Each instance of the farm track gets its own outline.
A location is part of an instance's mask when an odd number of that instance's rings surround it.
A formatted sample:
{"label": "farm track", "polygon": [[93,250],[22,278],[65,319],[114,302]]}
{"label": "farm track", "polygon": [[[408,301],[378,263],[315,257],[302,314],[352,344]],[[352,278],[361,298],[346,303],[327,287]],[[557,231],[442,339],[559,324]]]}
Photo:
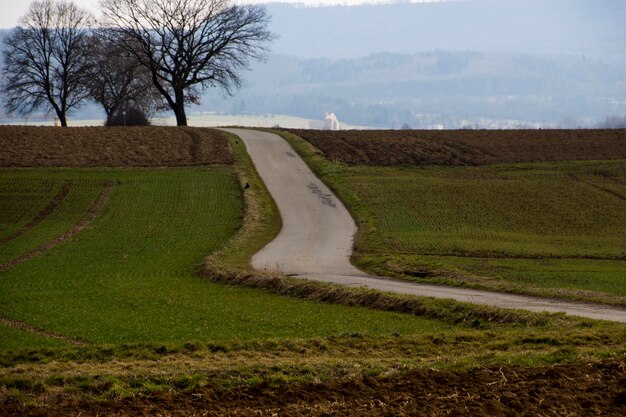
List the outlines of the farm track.
{"label": "farm track", "polygon": [[85,341],[75,338],[48,331],[44,329],[36,327],[26,323],[2,317],[0,317],[0,325],[4,325],[10,327],[38,335],[64,341],[69,343],[73,345],[84,345],[87,343]]}
{"label": "farm track", "polygon": [[37,215],[28,223],[18,230],[0,239],[0,245],[10,241],[24,234],[42,222],[58,207],[68,194],[72,185],[72,181],[65,181],[59,191]]}
{"label": "farm track", "polygon": [[[626,323],[626,310],[593,304],[570,302],[484,291],[402,282],[366,274],[352,266],[349,261],[353,239],[356,229],[352,219],[343,205],[313,173],[285,140],[271,133],[238,129],[227,129],[243,140],[260,175],[276,202],[283,217],[283,227],[278,237],[253,257],[252,266],[258,270],[274,270],[291,276],[352,287],[358,287],[409,295],[453,299],[459,301],[502,308],[522,309],[539,312],[559,312],[588,318],[614,321]],[[312,183],[319,192],[312,189]]]}
{"label": "farm track", "polygon": [[[61,235],[51,240],[31,251],[19,257],[0,265],[0,272],[4,272],[19,264],[23,263],[35,257],[39,256],[69,239],[89,225],[98,215],[100,211],[110,196],[113,182],[108,180],[103,181],[101,190],[99,194],[80,221],[71,228]],[[44,221],[42,218],[39,222]]]}
{"label": "farm track", "polygon": [[620,193],[610,189],[606,187],[595,183],[589,180],[586,180],[574,175],[571,175],[571,178],[576,181],[590,186],[598,190],[608,194],[621,200],[626,202],[626,196]]}

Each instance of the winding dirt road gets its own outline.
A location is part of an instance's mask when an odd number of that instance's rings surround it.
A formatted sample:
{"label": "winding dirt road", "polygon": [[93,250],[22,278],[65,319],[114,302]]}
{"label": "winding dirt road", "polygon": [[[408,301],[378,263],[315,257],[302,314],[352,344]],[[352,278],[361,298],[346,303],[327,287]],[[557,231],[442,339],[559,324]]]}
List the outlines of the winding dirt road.
{"label": "winding dirt road", "polygon": [[285,140],[273,133],[242,129],[223,129],[239,136],[244,142],[256,168],[278,206],[283,222],[283,226],[278,236],[252,258],[252,267],[258,270],[271,270],[287,275],[351,287],[358,287],[411,295],[453,299],[459,301],[504,308],[523,309],[533,311],[558,312],[589,318],[614,321],[626,323],[626,310],[593,304],[570,302],[451,287],[419,284],[372,276],[361,271],[350,264],[349,260],[357,228],[350,214],[338,198],[319,180]]}

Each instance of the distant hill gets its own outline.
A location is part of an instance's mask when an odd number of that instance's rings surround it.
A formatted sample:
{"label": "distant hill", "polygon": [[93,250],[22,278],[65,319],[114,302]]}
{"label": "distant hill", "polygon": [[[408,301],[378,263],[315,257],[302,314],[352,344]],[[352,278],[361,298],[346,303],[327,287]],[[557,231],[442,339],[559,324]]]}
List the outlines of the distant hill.
{"label": "distant hill", "polygon": [[230,113],[262,113],[289,114],[310,118],[321,118],[326,110],[335,112],[341,120],[354,124],[398,128],[405,124],[414,127],[429,128],[441,125],[451,128],[466,127],[522,127],[559,126],[563,127],[592,126],[612,114],[626,114],[626,68],[581,57],[469,52],[452,52],[439,50],[414,54],[374,54],[366,57],[336,60],[328,59],[307,59],[283,55],[273,55],[266,64],[258,64],[246,77],[246,84],[234,97],[224,98],[217,90],[206,94],[200,109]]}
{"label": "distant hill", "polygon": [[580,56],[616,63],[626,64],[626,23],[626,2],[622,0],[467,0],[435,3],[405,3],[347,7],[301,7],[285,4],[269,4],[267,9],[273,17],[272,27],[281,37],[274,45],[274,53],[298,55],[302,57],[353,58],[381,52],[410,53],[439,49],[459,51],[504,52],[539,54],[560,54]]}

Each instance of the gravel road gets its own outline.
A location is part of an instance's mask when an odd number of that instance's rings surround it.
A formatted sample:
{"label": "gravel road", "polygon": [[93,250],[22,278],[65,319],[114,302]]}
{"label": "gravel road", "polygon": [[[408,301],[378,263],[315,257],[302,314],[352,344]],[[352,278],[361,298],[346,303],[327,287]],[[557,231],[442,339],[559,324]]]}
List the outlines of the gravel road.
{"label": "gravel road", "polygon": [[593,304],[561,301],[452,287],[418,284],[368,275],[351,265],[349,260],[357,228],[350,214],[341,202],[313,173],[286,141],[277,135],[266,132],[242,129],[223,129],[239,136],[244,142],[257,170],[277,204],[283,221],[283,226],[278,236],[252,258],[252,268],[259,270],[269,270],[292,276],[353,287],[361,287],[383,291],[420,296],[443,298],[489,306],[537,311],[558,312],[594,319],[601,319],[626,323],[626,310]]}

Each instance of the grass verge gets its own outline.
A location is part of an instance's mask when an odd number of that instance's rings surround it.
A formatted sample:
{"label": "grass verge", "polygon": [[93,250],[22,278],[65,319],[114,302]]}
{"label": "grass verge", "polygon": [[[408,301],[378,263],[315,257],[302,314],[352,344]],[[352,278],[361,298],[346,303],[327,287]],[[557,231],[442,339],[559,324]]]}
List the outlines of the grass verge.
{"label": "grass verge", "polygon": [[[227,132],[222,132],[227,136],[234,159],[233,168],[242,191],[243,207],[244,213],[241,226],[235,235],[219,250],[208,256],[205,260],[205,268],[216,269],[223,271],[238,271],[249,270],[249,264],[250,258],[278,234],[282,225],[280,214],[264,183],[258,175],[242,141],[234,134]],[[244,188],[247,183],[249,188]]]}

